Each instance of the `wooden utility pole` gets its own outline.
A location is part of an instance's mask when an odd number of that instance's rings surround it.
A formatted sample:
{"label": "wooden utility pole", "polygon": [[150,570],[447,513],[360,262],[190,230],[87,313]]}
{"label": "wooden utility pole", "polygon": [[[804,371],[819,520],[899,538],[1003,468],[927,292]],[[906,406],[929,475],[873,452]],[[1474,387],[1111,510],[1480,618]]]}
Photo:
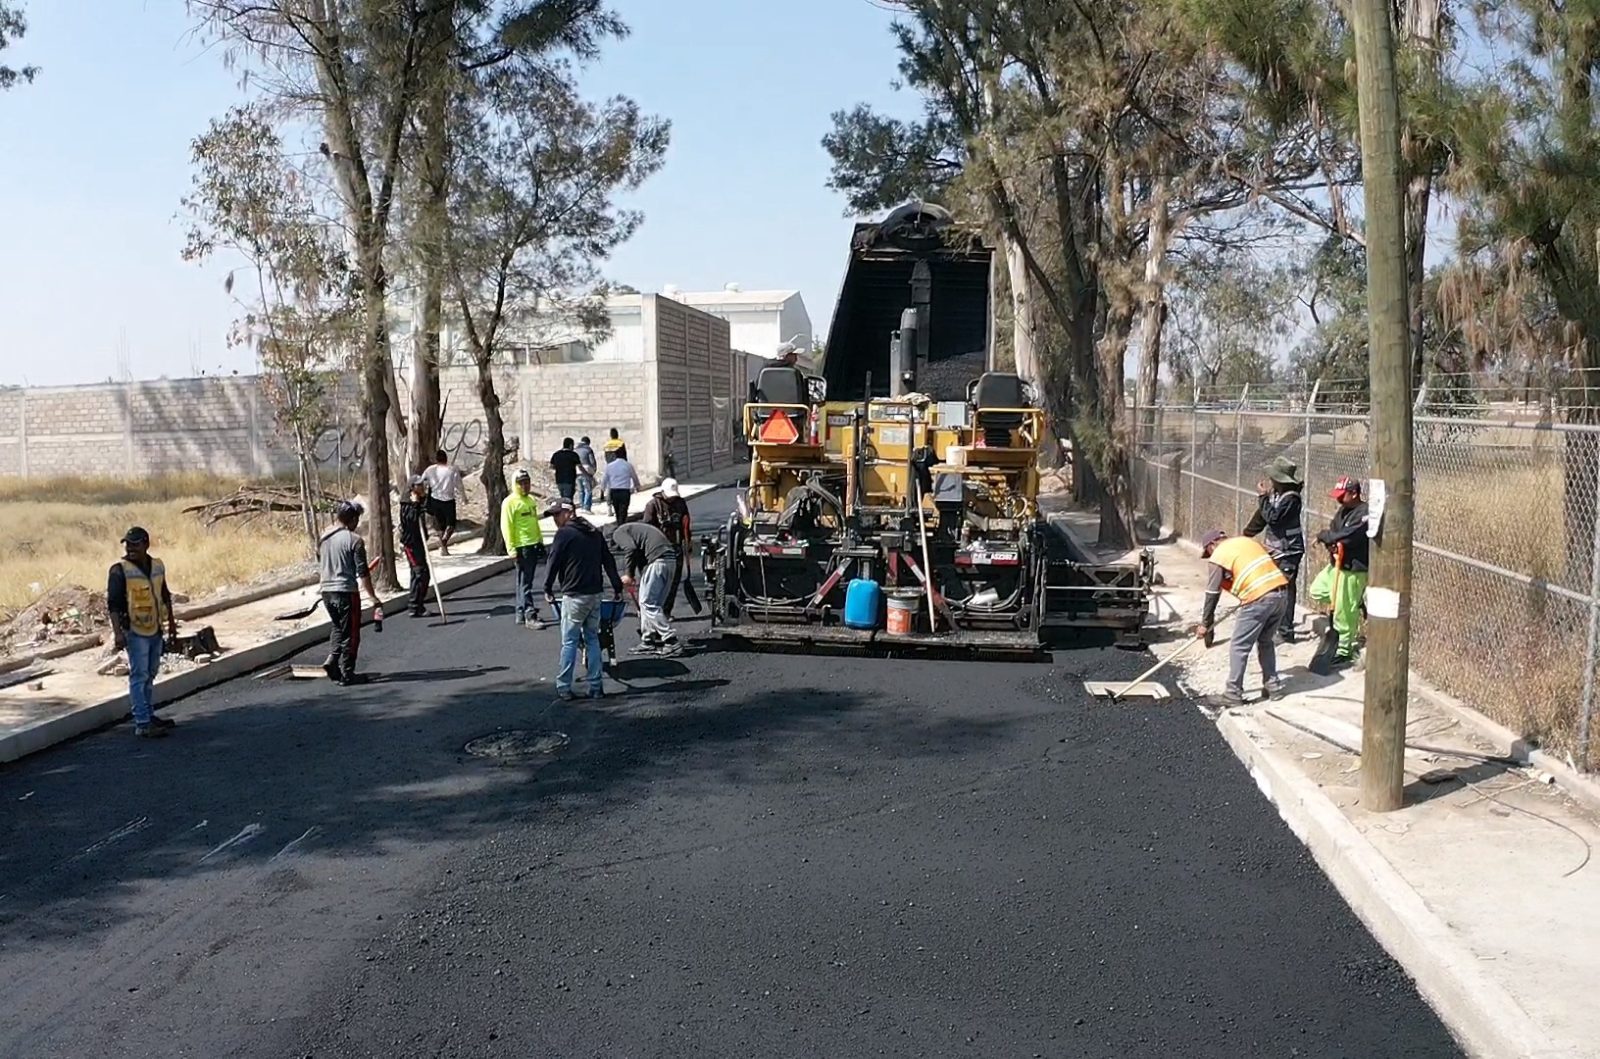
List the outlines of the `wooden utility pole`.
{"label": "wooden utility pole", "polygon": [[1412,568],[1413,478],[1409,318],[1398,95],[1391,0],[1353,0],[1353,24],[1357,65],[1367,247],[1372,453],[1372,518],[1382,527],[1373,543],[1367,602],[1369,620],[1361,765],[1361,805],[1370,811],[1385,812],[1402,807],[1405,730],[1407,708]]}

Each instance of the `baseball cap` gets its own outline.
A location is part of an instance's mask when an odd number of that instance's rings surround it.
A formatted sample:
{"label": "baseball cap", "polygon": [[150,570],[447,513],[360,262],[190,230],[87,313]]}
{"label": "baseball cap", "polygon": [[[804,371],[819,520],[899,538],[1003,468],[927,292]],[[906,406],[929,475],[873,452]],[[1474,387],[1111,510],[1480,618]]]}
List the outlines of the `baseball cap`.
{"label": "baseball cap", "polygon": [[666,478],[661,482],[660,489],[661,494],[670,498],[675,498],[679,496],[679,486],[677,480],[673,478]]}
{"label": "baseball cap", "polygon": [[525,468],[518,470],[514,477],[514,481],[531,481],[531,473]]}
{"label": "baseball cap", "polygon": [[1361,495],[1362,489],[1360,479],[1349,476],[1341,476],[1337,481],[1334,488],[1328,494],[1337,500],[1348,494],[1355,495]]}
{"label": "baseball cap", "polygon": [[1202,542],[1202,552],[1209,550],[1222,540],[1226,538],[1226,534],[1219,529],[1214,529],[1207,532],[1204,536]]}
{"label": "baseball cap", "polygon": [[560,499],[551,503],[541,514],[540,518],[550,518],[559,513],[574,513],[576,509],[575,505],[570,501],[564,499]]}
{"label": "baseball cap", "polygon": [[133,526],[128,529],[121,539],[122,543],[149,543],[150,537],[148,532],[145,528],[138,526]]}
{"label": "baseball cap", "polygon": [[416,488],[420,486],[427,487],[427,480],[425,476],[419,474],[411,476],[409,484],[411,488]]}

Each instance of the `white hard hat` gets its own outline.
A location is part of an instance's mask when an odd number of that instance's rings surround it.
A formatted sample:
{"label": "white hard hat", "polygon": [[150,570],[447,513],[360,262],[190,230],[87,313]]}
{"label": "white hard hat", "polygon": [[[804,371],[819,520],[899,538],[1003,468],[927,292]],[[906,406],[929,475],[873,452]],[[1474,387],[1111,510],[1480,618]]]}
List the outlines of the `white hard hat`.
{"label": "white hard hat", "polygon": [[677,480],[673,478],[666,478],[661,482],[660,491],[663,495],[671,498],[679,497],[679,488]]}

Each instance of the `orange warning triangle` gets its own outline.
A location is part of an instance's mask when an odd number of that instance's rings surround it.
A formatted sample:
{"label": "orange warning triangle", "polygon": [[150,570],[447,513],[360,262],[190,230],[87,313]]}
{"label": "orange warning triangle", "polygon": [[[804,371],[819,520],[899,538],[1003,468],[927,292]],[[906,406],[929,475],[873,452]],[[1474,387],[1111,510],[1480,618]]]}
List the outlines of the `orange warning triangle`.
{"label": "orange warning triangle", "polygon": [[764,443],[775,444],[791,444],[798,440],[799,433],[787,414],[775,410],[763,425],[759,433],[759,440]]}

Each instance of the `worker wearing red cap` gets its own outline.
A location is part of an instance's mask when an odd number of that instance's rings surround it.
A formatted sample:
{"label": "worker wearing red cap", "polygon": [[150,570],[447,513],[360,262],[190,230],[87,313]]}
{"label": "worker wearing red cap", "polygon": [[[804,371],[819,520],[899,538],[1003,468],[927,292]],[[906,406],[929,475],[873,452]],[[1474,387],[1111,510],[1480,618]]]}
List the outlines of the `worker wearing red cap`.
{"label": "worker wearing red cap", "polygon": [[1249,537],[1229,537],[1220,530],[1212,530],[1203,539],[1202,555],[1208,562],[1209,577],[1201,622],[1193,632],[1210,643],[1216,623],[1215,612],[1221,593],[1226,590],[1239,599],[1230,646],[1230,670],[1225,694],[1228,705],[1244,705],[1243,681],[1252,649],[1256,652],[1261,666],[1265,696],[1270,698],[1280,693],[1282,687],[1277,668],[1274,637],[1287,597],[1288,581],[1271,554],[1260,543]]}
{"label": "worker wearing red cap", "polygon": [[1332,518],[1328,529],[1318,534],[1317,540],[1329,549],[1331,562],[1318,575],[1310,587],[1310,597],[1314,602],[1331,606],[1333,626],[1340,636],[1336,664],[1352,662],[1357,652],[1362,618],[1361,611],[1369,574],[1368,510],[1359,478],[1344,476],[1339,479],[1329,495],[1341,505]]}

